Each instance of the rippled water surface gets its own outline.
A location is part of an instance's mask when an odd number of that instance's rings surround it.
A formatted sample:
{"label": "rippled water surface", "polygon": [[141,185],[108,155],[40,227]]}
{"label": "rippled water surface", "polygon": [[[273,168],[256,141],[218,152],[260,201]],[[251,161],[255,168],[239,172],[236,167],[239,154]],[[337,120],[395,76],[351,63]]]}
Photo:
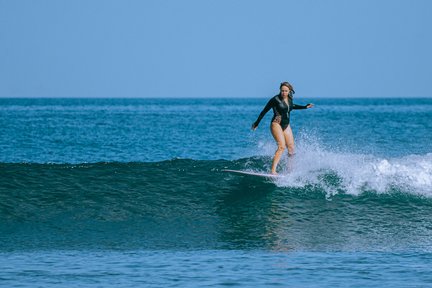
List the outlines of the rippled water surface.
{"label": "rippled water surface", "polygon": [[269,132],[270,113],[264,118],[257,131],[251,132],[250,127],[268,99],[0,99],[0,281],[8,287],[53,287],[88,286],[117,287],[145,286],[156,287],[243,286],[346,287],[379,286],[418,287],[431,282],[429,270],[432,254],[432,99],[307,99],[297,98],[297,104],[314,103],[315,108],[291,112],[297,153],[294,158],[283,157],[279,170],[283,177],[275,180],[230,174],[223,169],[265,172],[269,170],[272,156],[276,147]]}

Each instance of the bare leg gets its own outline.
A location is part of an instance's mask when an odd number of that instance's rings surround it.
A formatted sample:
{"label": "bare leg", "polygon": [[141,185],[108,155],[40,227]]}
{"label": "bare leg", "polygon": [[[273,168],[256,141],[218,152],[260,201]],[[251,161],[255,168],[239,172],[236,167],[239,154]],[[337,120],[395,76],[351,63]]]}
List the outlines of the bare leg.
{"label": "bare leg", "polygon": [[286,145],[286,146],[288,149],[288,154],[289,156],[293,156],[295,153],[295,149],[293,133],[290,125],[288,125],[284,132],[284,138]]}
{"label": "bare leg", "polygon": [[274,138],[277,143],[278,147],[275,153],[272,164],[271,173],[273,174],[277,174],[276,169],[285,149],[286,145],[284,134],[284,133],[280,125],[280,124],[272,122],[271,127],[271,132]]}
{"label": "bare leg", "polygon": [[290,124],[284,131],[284,138],[288,152],[288,156],[292,159],[289,159],[288,164],[288,168],[287,166],[288,172],[291,172],[293,169],[293,161],[292,157],[294,156],[295,152],[294,138],[293,135],[292,130]]}

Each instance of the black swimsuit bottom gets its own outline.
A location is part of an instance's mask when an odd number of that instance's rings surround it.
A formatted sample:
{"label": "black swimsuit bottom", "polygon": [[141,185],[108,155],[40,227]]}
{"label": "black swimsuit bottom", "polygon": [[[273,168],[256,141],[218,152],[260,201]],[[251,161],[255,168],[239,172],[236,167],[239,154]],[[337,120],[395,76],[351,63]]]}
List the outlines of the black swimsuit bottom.
{"label": "black swimsuit bottom", "polygon": [[257,126],[268,111],[272,108],[274,114],[272,120],[274,122],[280,124],[283,130],[284,130],[289,126],[290,122],[290,112],[295,109],[306,109],[307,105],[302,106],[302,105],[293,104],[292,97],[292,93],[288,99],[288,103],[283,100],[282,96],[279,94],[270,99],[260,114],[258,118],[255,123],[255,126]]}

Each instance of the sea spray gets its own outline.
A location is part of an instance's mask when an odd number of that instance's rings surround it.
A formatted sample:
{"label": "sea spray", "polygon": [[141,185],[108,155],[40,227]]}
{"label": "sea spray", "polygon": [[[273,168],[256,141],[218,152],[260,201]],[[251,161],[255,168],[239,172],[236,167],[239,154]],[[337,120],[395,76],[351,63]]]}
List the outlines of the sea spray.
{"label": "sea spray", "polygon": [[[388,193],[395,191],[419,195],[432,198],[432,153],[421,155],[411,155],[395,158],[384,158],[368,154],[358,154],[341,151],[336,147],[327,147],[313,134],[301,134],[296,143],[296,157],[287,157],[286,152],[279,165],[280,173],[286,177],[274,181],[279,187],[305,187],[309,185],[315,186],[325,191],[326,195],[330,196],[340,193],[346,193],[352,195],[358,195],[363,192]],[[271,159],[274,145],[271,141],[257,144],[261,154]],[[255,172],[261,171],[258,167]],[[269,167],[265,166],[264,170]]]}

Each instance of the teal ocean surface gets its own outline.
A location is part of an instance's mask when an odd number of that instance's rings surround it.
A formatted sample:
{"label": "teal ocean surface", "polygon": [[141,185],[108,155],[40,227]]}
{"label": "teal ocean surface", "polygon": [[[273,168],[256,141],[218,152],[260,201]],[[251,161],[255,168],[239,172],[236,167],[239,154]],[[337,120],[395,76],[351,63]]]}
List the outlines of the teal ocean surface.
{"label": "teal ocean surface", "polygon": [[314,109],[292,111],[291,118],[297,153],[294,158],[283,157],[279,171],[286,177],[276,180],[229,174],[221,170],[234,169],[260,172],[269,171],[276,146],[269,130],[271,110],[254,133],[250,128],[268,99],[0,99],[0,286],[11,287],[193,287],[213,286],[279,287],[426,287],[432,281],[432,99],[303,99],[295,98],[297,104],[315,103]]}

